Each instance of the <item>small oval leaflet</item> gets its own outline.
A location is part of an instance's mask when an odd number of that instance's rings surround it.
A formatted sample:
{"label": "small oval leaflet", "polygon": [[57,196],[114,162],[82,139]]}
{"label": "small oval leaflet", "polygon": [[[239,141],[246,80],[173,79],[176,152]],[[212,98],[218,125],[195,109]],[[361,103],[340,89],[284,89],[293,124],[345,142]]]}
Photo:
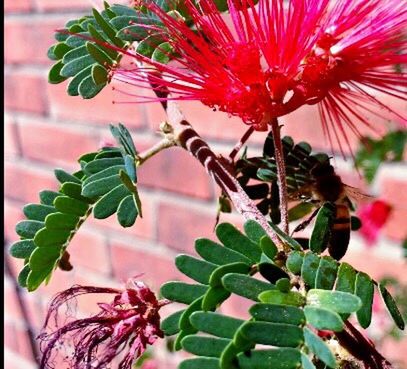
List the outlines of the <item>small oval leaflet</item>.
{"label": "small oval leaflet", "polygon": [[312,289],[308,291],[306,299],[307,305],[312,306],[319,307],[333,311],[339,313],[350,313],[358,311],[362,306],[362,302],[359,297],[349,293],[338,291],[332,291],[317,289]]}
{"label": "small oval leaflet", "polygon": [[315,354],[318,358],[331,368],[336,368],[336,361],[334,355],[324,341],[315,334],[309,329],[306,326],[304,329],[304,336],[305,342],[310,351]]}
{"label": "small oval leaflet", "polygon": [[330,310],[317,307],[309,306],[304,306],[304,312],[307,322],[312,325],[319,330],[331,330],[337,332],[343,330],[343,322],[340,316],[336,313]]}

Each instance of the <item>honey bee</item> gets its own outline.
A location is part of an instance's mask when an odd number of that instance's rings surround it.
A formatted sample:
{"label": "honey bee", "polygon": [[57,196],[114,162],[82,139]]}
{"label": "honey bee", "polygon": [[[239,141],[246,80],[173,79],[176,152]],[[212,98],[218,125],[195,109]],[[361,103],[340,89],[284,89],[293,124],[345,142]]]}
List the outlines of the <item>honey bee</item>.
{"label": "honey bee", "polygon": [[297,232],[303,229],[310,223],[324,202],[329,202],[335,205],[335,214],[328,243],[328,252],[334,259],[339,260],[345,255],[350,241],[351,223],[351,211],[353,207],[351,200],[358,202],[372,199],[370,195],[363,194],[356,188],[347,185],[343,183],[339,175],[336,174],[333,166],[326,162],[316,164],[311,170],[310,173],[312,177],[311,183],[305,186],[298,191],[297,195],[300,199],[307,200],[317,205],[318,207],[311,216],[311,217],[297,227],[293,232]]}

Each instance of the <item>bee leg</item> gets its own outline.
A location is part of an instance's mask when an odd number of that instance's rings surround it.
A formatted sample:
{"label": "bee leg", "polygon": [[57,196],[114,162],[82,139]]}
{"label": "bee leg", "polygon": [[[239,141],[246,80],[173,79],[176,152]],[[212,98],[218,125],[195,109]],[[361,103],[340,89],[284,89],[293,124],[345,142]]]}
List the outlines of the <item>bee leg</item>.
{"label": "bee leg", "polygon": [[292,231],[291,236],[295,233],[303,230],[308,226],[317,214],[319,210],[319,208],[317,208],[311,215],[310,217],[303,222],[301,223]]}

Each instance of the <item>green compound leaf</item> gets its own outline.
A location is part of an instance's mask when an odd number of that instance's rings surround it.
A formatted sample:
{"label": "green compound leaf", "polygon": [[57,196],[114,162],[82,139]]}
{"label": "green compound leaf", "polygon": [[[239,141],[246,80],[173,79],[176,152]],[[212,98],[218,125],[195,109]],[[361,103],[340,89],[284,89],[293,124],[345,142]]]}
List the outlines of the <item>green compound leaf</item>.
{"label": "green compound leaf", "polygon": [[302,368],[305,369],[316,369],[314,365],[308,356],[307,356],[303,353],[302,352],[301,360]]}
{"label": "green compound leaf", "polygon": [[98,197],[104,195],[116,187],[122,184],[122,182],[118,174],[106,177],[93,181],[86,185],[82,189],[82,195],[88,197]]}
{"label": "green compound leaf", "polygon": [[352,266],[347,263],[343,262],[339,267],[338,271],[337,280],[335,288],[336,290],[344,292],[353,293],[355,292],[356,272],[353,268]]}
{"label": "green compound leaf", "polygon": [[270,291],[266,291],[261,293],[258,297],[261,302],[272,304],[284,305],[303,306],[305,303],[305,298],[300,293],[296,292],[290,292],[284,293],[278,290],[272,290]]}
{"label": "green compound leaf", "polygon": [[299,367],[301,363],[301,353],[299,350],[291,348],[278,348],[280,349],[258,350],[254,350],[250,352],[250,355],[241,354],[238,356],[239,364],[240,369],[271,369],[269,368],[278,369],[295,369]]}
{"label": "green compound leaf", "polygon": [[44,227],[44,222],[28,220],[24,221],[21,221],[17,224],[15,229],[17,234],[22,238],[32,239],[38,231]]}
{"label": "green compound leaf", "polygon": [[294,325],[303,325],[305,322],[305,316],[302,309],[298,308],[294,306],[275,304],[258,303],[252,306],[249,310],[250,313],[255,320],[264,321],[275,323],[282,323]]}
{"label": "green compound leaf", "polygon": [[217,267],[213,272],[210,277],[209,284],[210,286],[215,287],[222,286],[222,280],[223,276],[229,273],[245,274],[249,273],[251,269],[250,265],[243,263],[237,262],[239,263],[233,263]]}
{"label": "green compound leaf", "polygon": [[195,248],[197,252],[201,257],[207,261],[217,265],[223,265],[235,262],[240,262],[245,263],[251,265],[251,260],[238,252],[229,249],[211,240],[202,238],[195,240]]}
{"label": "green compound leaf", "polygon": [[330,290],[333,289],[337,275],[338,264],[335,259],[329,256],[323,256],[320,260],[319,266],[317,272],[315,282],[315,287],[317,288]]}
{"label": "green compound leaf", "polygon": [[288,212],[289,222],[292,222],[301,219],[312,212],[314,205],[310,203],[309,203],[302,202],[291,208]]}
{"label": "green compound leaf", "polygon": [[230,273],[225,275],[222,279],[222,284],[225,289],[235,294],[246,298],[255,301],[259,301],[258,297],[261,292],[267,291],[275,287],[273,285],[243,274]]}
{"label": "green compound leaf", "polygon": [[91,73],[93,81],[97,86],[99,85],[103,85],[103,86],[108,83],[109,76],[108,71],[107,69],[100,65],[93,65],[92,68]]}
{"label": "green compound leaf", "polygon": [[278,252],[278,250],[276,246],[272,240],[267,236],[265,236],[260,239],[260,247],[265,255],[271,260],[273,260],[274,259]]}
{"label": "green compound leaf", "polygon": [[194,354],[198,356],[212,357],[219,358],[226,347],[231,341],[229,339],[209,337],[204,337],[191,335],[184,338],[181,343],[184,350],[190,353]]}
{"label": "green compound leaf", "polygon": [[66,77],[61,75],[61,71],[64,66],[64,65],[61,60],[52,66],[53,67],[49,70],[48,77],[48,82],[52,84],[58,84],[66,80],[69,77]]}
{"label": "green compound leaf", "polygon": [[284,278],[289,278],[288,274],[276,265],[271,263],[263,262],[265,263],[262,263],[258,264],[258,269],[261,275],[266,279],[273,284],[275,284],[279,279]]}
{"label": "green compound leaf", "polygon": [[168,282],[161,286],[160,292],[162,296],[172,301],[183,303],[188,305],[198,298],[204,295],[207,290],[206,286],[194,284],[194,285],[181,282]]}
{"label": "green compound leaf", "polygon": [[323,362],[330,368],[336,368],[336,363],[335,356],[321,338],[320,338],[309,329],[305,327],[304,330],[304,336],[305,342],[307,346],[310,350],[313,353]]}
{"label": "green compound leaf", "polygon": [[52,206],[55,199],[57,197],[60,195],[60,194],[61,193],[48,190],[44,190],[39,193],[39,195],[41,204],[46,205]]}
{"label": "green compound leaf", "polygon": [[404,330],[405,326],[405,323],[403,318],[396,304],[394,299],[382,283],[379,283],[379,286],[378,286],[380,294],[386,306],[388,311],[393,319],[395,323],[400,330]]}
{"label": "green compound leaf", "polygon": [[228,291],[221,286],[217,286],[215,287],[210,287],[205,294],[203,298],[201,307],[203,311],[209,311],[214,310],[231,295]]}
{"label": "green compound leaf", "polygon": [[[54,173],[57,179],[61,184],[59,192],[46,190],[40,192],[40,204],[29,204],[24,207],[24,214],[28,219],[17,224],[16,230],[22,239],[10,247],[10,251],[13,257],[22,258],[27,262],[21,274],[20,282],[30,291],[34,291],[42,282],[48,283],[54,270],[58,267],[64,270],[71,269],[68,258],[70,254],[64,253],[70,241],[81,225],[90,214],[95,202],[99,204],[94,213],[105,216],[117,210],[117,216],[120,224],[125,227],[132,225],[138,215],[137,208],[139,201],[123,184],[118,174],[122,168],[126,168],[122,153],[129,156],[126,151],[135,149],[128,132],[124,127],[119,125],[119,130],[121,137],[125,137],[125,147],[119,148],[103,148],[97,152],[82,155],[79,161],[83,169],[88,168],[88,171],[80,170],[72,174],[57,168]],[[113,190],[121,186],[125,189],[126,195],[121,198],[117,196],[105,197]],[[107,174],[116,175],[116,182],[112,184],[110,179],[103,176]],[[103,181],[96,183],[99,187],[95,190],[95,183],[98,179]],[[85,181],[89,190],[83,191]],[[136,179],[134,167],[131,176]]]}
{"label": "green compound leaf", "polygon": [[175,51],[169,42],[165,42],[158,45],[153,52],[151,58],[154,61],[163,64],[168,64],[175,52]]}
{"label": "green compound leaf", "polygon": [[45,221],[45,227],[48,229],[53,230],[57,229],[62,230],[73,230],[79,222],[80,218],[78,215],[57,212],[52,214],[48,215]]}
{"label": "green compound leaf", "polygon": [[228,248],[244,255],[248,258],[253,262],[258,262],[261,257],[261,251],[259,245],[255,243],[250,239],[244,235],[236,228],[232,225],[228,223],[221,223],[216,228],[216,234],[219,240]]}
{"label": "green compound leaf", "polygon": [[80,179],[79,179],[73,175],[68,173],[65,171],[61,169],[56,169],[55,168],[54,173],[58,181],[62,184],[66,182],[78,183],[79,184],[81,183]]}
{"label": "green compound leaf", "polygon": [[365,273],[359,272],[356,277],[355,290],[355,294],[361,299],[362,305],[360,309],[356,313],[359,324],[364,328],[366,328],[370,325],[372,316],[372,311],[374,292],[374,284],[371,278]]}
{"label": "green compound leaf", "polygon": [[178,368],[181,369],[220,369],[219,363],[219,359],[208,357],[202,357],[198,358],[189,359],[182,361]]}
{"label": "green compound leaf", "polygon": [[256,243],[260,243],[260,240],[267,235],[266,231],[262,228],[260,224],[253,220],[249,220],[244,223],[244,230],[246,234],[252,241]]}
{"label": "green compound leaf", "polygon": [[302,248],[300,244],[295,240],[291,237],[285,234],[278,226],[271,222],[269,222],[269,224],[273,230],[277,233],[281,240],[291,247],[294,250],[301,250]]}
{"label": "green compound leaf", "polygon": [[302,328],[289,324],[265,322],[245,322],[240,329],[240,333],[249,340],[250,340],[256,343],[280,347],[296,347],[302,344],[304,339]]}
{"label": "green compound leaf", "polygon": [[34,250],[36,246],[32,239],[28,239],[30,240],[24,240],[18,241],[11,245],[9,252],[10,252],[10,255],[16,258],[23,259],[29,258],[31,254]]}
{"label": "green compound leaf", "polygon": [[119,222],[122,227],[130,227],[134,224],[139,213],[138,212],[136,206],[136,202],[134,196],[135,195],[130,195],[126,197],[120,202],[120,203],[117,210],[117,217]]}
{"label": "green compound leaf", "polygon": [[216,336],[216,337],[232,339],[234,335],[237,330],[244,322],[243,320],[230,317],[221,314],[210,312],[194,312],[190,317],[191,324],[200,331]]}
{"label": "green compound leaf", "polygon": [[362,306],[362,302],[360,298],[352,294],[346,292],[334,291],[330,291],[318,289],[313,289],[308,291],[306,299],[307,305],[312,306],[324,308],[338,313],[350,313],[358,311]]}
{"label": "green compound leaf", "polygon": [[126,197],[131,194],[130,192],[124,184],[120,184],[107,193],[103,196],[95,203],[93,211],[94,217],[97,219],[104,219],[110,216],[116,212],[122,200]]}
{"label": "green compound leaf", "polygon": [[320,258],[315,254],[311,252],[309,252],[304,255],[301,271],[301,274],[306,284],[312,288],[316,287],[315,286],[315,282],[318,269],[320,262]]}
{"label": "green compound leaf", "polygon": [[161,321],[161,323],[160,327],[166,336],[171,336],[178,333],[180,329],[179,326],[179,322],[181,315],[186,311],[184,310],[180,310],[170,315]]}
{"label": "green compound leaf", "polygon": [[300,251],[292,251],[288,256],[286,263],[287,269],[291,272],[296,275],[300,275],[302,266],[303,263],[304,253]]}
{"label": "green compound leaf", "polygon": [[26,288],[27,286],[27,282],[28,276],[31,270],[29,266],[29,264],[26,264],[22,270],[20,272],[17,279],[20,286]]}
{"label": "green compound leaf", "polygon": [[322,253],[327,247],[333,223],[335,216],[335,205],[331,203],[325,203],[319,210],[316,219],[313,231],[310,240],[310,250],[318,254]]}
{"label": "green compound leaf", "polygon": [[331,310],[310,306],[304,306],[304,312],[307,322],[312,325],[319,330],[330,330],[338,332],[343,330],[343,322],[340,316],[336,313]]}
{"label": "green compound leaf", "polygon": [[188,255],[178,255],[175,260],[175,263],[178,270],[192,279],[199,283],[205,284],[209,284],[209,280],[212,274],[217,266],[216,265],[193,257]]}

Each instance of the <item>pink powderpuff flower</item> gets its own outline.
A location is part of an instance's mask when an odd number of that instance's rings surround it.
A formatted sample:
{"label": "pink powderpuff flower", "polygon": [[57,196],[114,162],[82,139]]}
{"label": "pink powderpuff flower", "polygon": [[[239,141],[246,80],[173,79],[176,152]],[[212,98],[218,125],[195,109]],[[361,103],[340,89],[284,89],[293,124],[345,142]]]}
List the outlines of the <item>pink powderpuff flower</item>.
{"label": "pink powderpuff flower", "polygon": [[[134,360],[141,356],[148,344],[153,344],[157,338],[163,338],[163,333],[160,329],[160,317],[158,312],[161,307],[170,302],[166,300],[158,301],[153,292],[143,283],[130,278],[124,290],[86,286],[75,286],[56,295],[51,303],[43,330],[39,337],[43,354],[39,368],[53,368],[53,356],[62,342],[65,346],[72,342],[74,353],[65,359],[69,362],[69,367],[77,369],[92,368],[105,368],[121,354],[124,354],[117,368],[122,369],[130,369]],[[91,317],[72,321],[67,323],[63,327],[58,327],[58,309],[70,300],[81,295],[94,293],[113,294],[115,299],[110,303],[98,303],[100,311]],[[53,316],[57,329],[51,332],[46,332],[47,326]]]}
{"label": "pink powderpuff flower", "polygon": [[[185,0],[183,12],[185,18],[164,12],[154,1],[144,0],[145,6],[164,26],[142,25],[151,34],[160,34],[161,39],[167,42],[166,49],[158,47],[159,51],[173,59],[167,64],[158,62],[131,50],[117,50],[137,60],[137,67],[118,67],[113,77],[130,85],[156,90],[157,98],[123,92],[136,98],[136,102],[176,100],[197,100],[210,107],[241,118],[243,122],[258,130],[266,130],[272,119],[285,115],[306,104],[318,104],[323,128],[332,145],[332,137],[337,140],[342,151],[341,142],[343,138],[349,146],[345,127],[359,136],[358,123],[374,128],[365,115],[372,113],[384,118],[384,112],[395,115],[406,124],[406,120],[376,98],[372,92],[380,92],[402,99],[406,98],[407,82],[406,73],[396,71],[396,65],[403,67],[407,60],[405,31],[407,26],[407,4],[403,0],[259,0],[256,6],[252,0],[227,0],[231,21],[227,22],[216,7],[214,0]],[[162,90],[170,92],[169,96],[162,94]]]}
{"label": "pink powderpuff flower", "polygon": [[392,208],[389,204],[384,201],[380,200],[376,200],[368,204],[363,204],[358,208],[357,215],[360,219],[362,223],[362,225],[359,231],[360,234],[363,238],[367,246],[373,246],[379,236],[380,231],[387,221],[390,215]]}

